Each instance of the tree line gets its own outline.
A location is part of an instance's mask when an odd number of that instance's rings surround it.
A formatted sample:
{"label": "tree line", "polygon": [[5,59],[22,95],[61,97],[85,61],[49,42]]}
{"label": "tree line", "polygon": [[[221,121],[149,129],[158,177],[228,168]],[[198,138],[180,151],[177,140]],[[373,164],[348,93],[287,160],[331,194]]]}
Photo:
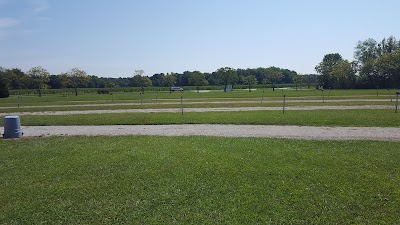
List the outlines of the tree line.
{"label": "tree line", "polygon": [[211,73],[205,73],[198,71],[186,71],[182,73],[158,73],[151,76],[146,76],[144,70],[135,70],[131,77],[125,78],[110,78],[98,77],[94,75],[89,75],[81,69],[75,68],[63,73],[55,75],[51,75],[45,68],[38,66],[30,69],[29,71],[25,72],[18,68],[14,68],[8,69],[0,67],[0,87],[16,90],[21,89],[36,89],[40,97],[43,89],[56,89],[73,88],[78,96],[78,88],[96,88],[141,87],[143,92],[145,87],[151,87],[194,86],[198,89],[202,86],[223,85],[226,90],[227,85],[247,85],[250,89],[251,85],[262,84],[300,83],[316,83],[316,75],[301,76],[294,71],[277,67],[246,69],[236,69],[229,67],[223,67]]}
{"label": "tree line", "polygon": [[357,43],[355,49],[353,61],[346,60],[338,53],[331,53],[324,56],[322,61],[314,68],[319,75],[312,74],[302,75],[292,70],[275,67],[259,68],[236,69],[229,67],[223,67],[211,73],[196,71],[186,71],[182,73],[158,73],[151,76],[146,76],[144,70],[135,70],[131,77],[123,78],[108,78],[89,75],[84,71],[78,68],[74,68],[66,72],[54,75],[49,73],[46,69],[39,66],[25,72],[18,68],[7,69],[0,66],[0,97],[7,97],[10,89],[36,89],[40,97],[42,89],[55,89],[74,88],[76,96],[79,88],[96,88],[141,87],[142,91],[147,87],[153,86],[158,87],[187,86],[193,86],[197,87],[209,85],[223,85],[225,91],[228,85],[247,85],[250,91],[252,85],[268,84],[272,85],[285,83],[306,84],[316,83],[325,88],[336,88],[340,89],[355,88],[400,88],[400,43],[395,37],[391,36],[378,42],[371,38]]}
{"label": "tree line", "polygon": [[400,88],[400,41],[397,41],[395,37],[391,36],[388,39],[384,38],[380,43],[371,38],[357,43],[354,54],[354,60],[350,61],[343,59],[339,53],[333,53],[325,55],[321,63],[319,63],[314,69],[320,74],[318,82],[320,86],[327,88],[337,88],[341,89],[354,88]]}

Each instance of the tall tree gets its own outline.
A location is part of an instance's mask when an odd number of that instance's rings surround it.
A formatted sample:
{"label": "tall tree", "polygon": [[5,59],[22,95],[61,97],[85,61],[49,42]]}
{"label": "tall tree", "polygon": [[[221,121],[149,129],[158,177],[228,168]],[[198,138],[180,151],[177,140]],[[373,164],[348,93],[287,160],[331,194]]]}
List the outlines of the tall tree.
{"label": "tall tree", "polygon": [[257,84],[257,80],[255,76],[254,75],[250,75],[243,78],[244,85],[245,84],[249,85],[248,86],[248,89],[250,93],[251,91],[251,86]]}
{"label": "tall tree", "polygon": [[189,79],[189,83],[194,86],[196,86],[197,91],[199,94],[199,87],[201,86],[208,85],[208,81],[205,78],[204,74],[198,71],[195,71],[191,73]]}
{"label": "tall tree", "polygon": [[168,87],[172,87],[175,86],[176,82],[177,84],[177,79],[175,75],[171,74],[168,74],[164,76],[164,86]]}
{"label": "tall tree", "polygon": [[32,81],[34,87],[38,90],[39,96],[40,98],[42,95],[42,89],[47,87],[47,82],[49,82],[49,78],[50,76],[49,72],[45,69],[39,66],[38,67],[34,67],[29,70],[28,74],[30,77]]}
{"label": "tall tree", "polygon": [[315,69],[320,75],[319,84],[320,85],[326,88],[329,87],[333,87],[335,80],[332,75],[332,72],[335,66],[339,63],[343,61],[343,60],[342,56],[338,53],[332,53],[324,56],[323,61],[316,66]]}
{"label": "tall tree", "polygon": [[272,84],[273,91],[275,91],[275,84],[281,80],[284,76],[282,71],[278,68],[272,67],[268,68],[267,67],[264,71],[264,74],[266,81]]}
{"label": "tall tree", "polygon": [[68,77],[70,81],[71,86],[74,88],[76,97],[78,94],[78,87],[83,87],[89,82],[90,78],[85,71],[81,70],[77,68],[72,68],[67,74]]}
{"label": "tall tree", "polygon": [[152,82],[150,78],[144,75],[144,71],[142,70],[135,70],[134,75],[132,79],[132,85],[137,87],[141,87],[141,93],[144,94],[144,87],[152,86]]}
{"label": "tall tree", "polygon": [[375,64],[375,69],[382,79],[383,79],[384,85],[387,88],[393,88],[400,87],[400,51],[396,51],[391,53],[390,53],[383,56],[378,59]]}
{"label": "tall tree", "polygon": [[233,85],[234,83],[237,79],[237,75],[236,71],[232,68],[228,67],[225,67],[221,68],[216,71],[218,75],[218,79],[221,84],[224,85],[224,91],[226,92],[228,84],[229,85]]}

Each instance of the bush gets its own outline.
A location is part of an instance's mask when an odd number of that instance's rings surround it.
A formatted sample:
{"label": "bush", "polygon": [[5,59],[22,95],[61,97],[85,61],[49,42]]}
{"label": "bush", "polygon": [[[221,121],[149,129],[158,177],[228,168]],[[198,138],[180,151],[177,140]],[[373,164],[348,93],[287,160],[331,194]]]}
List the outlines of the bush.
{"label": "bush", "polygon": [[99,94],[108,94],[111,92],[109,90],[105,89],[98,89],[97,92]]}

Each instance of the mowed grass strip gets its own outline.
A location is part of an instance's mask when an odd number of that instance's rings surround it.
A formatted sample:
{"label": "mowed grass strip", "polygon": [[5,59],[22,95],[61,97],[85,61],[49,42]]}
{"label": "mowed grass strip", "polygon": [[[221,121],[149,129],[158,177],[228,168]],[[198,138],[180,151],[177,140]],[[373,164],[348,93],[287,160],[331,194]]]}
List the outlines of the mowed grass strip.
{"label": "mowed grass strip", "polygon": [[[244,124],[257,125],[289,125],[312,126],[377,127],[400,127],[400,114],[394,112],[394,110],[287,110],[283,115],[283,111],[252,111],[230,112],[194,112],[181,114],[181,111],[177,109],[177,113],[123,113],[101,114],[63,115],[42,115],[38,116],[34,115],[27,115],[21,116],[21,126],[40,126],[63,125],[153,125],[176,124],[231,124],[240,125]],[[5,122],[1,119],[0,126]]]}
{"label": "mowed grass strip", "polygon": [[0,140],[0,224],[38,224],[42,223],[61,224],[153,224],[157,223],[170,224],[174,223],[181,224],[399,224],[400,194],[399,190],[400,174],[398,163],[400,159],[400,143],[363,141],[308,141],[252,138],[178,137],[159,137],[137,136],[133,137],[63,137],[40,139]]}

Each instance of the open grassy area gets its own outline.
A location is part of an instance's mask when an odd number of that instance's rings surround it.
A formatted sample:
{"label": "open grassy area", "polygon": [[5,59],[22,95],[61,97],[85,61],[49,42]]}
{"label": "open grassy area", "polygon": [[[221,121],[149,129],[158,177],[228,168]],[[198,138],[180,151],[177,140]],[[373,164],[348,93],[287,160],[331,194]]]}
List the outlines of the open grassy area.
{"label": "open grassy area", "polygon": [[398,224],[400,210],[400,173],[398,165],[400,158],[400,142],[346,141],[307,141],[249,138],[182,137],[157,137],[138,136],[134,137],[64,137],[40,139],[0,140],[0,224],[37,224],[42,223],[61,224],[152,224],[156,223],[171,224],[350,224]]}
{"label": "open grassy area", "polygon": [[[109,94],[105,95],[92,93],[82,93],[77,96],[72,95],[52,94],[43,95],[41,98],[36,95],[24,95],[19,98],[14,95],[8,98],[0,99],[0,107],[15,107],[20,101],[20,105],[30,106],[39,105],[72,105],[76,104],[124,102],[152,102],[160,100],[178,100],[182,97],[187,100],[196,99],[202,99],[206,101],[209,99],[248,99],[261,100],[263,95],[265,99],[274,100],[279,99],[284,95],[290,98],[322,99],[322,93],[320,90],[310,89],[304,89],[296,91],[290,89],[286,90],[286,89],[281,90],[277,89],[276,91],[266,90],[258,90],[250,92],[243,90],[236,90],[232,92],[214,91],[197,93],[195,92],[175,92],[171,93],[167,92],[146,92],[142,95],[137,92],[125,92]],[[396,90],[380,90],[378,97],[376,90],[324,90],[324,97],[328,99],[359,98],[368,98],[389,99],[391,93],[393,100],[395,97]]]}
{"label": "open grassy area", "polygon": [[[21,124],[25,126],[73,125],[143,125],[166,124],[243,124],[266,125],[289,125],[312,126],[352,126],[361,127],[359,126],[371,127],[375,126],[380,127],[400,127],[400,115],[392,110],[295,110],[285,111],[284,115],[281,111],[253,111],[231,112],[185,112],[183,116],[177,108],[177,113],[123,113],[101,114],[63,115],[27,115],[21,116]],[[0,126],[3,126],[3,120],[0,120]]]}

